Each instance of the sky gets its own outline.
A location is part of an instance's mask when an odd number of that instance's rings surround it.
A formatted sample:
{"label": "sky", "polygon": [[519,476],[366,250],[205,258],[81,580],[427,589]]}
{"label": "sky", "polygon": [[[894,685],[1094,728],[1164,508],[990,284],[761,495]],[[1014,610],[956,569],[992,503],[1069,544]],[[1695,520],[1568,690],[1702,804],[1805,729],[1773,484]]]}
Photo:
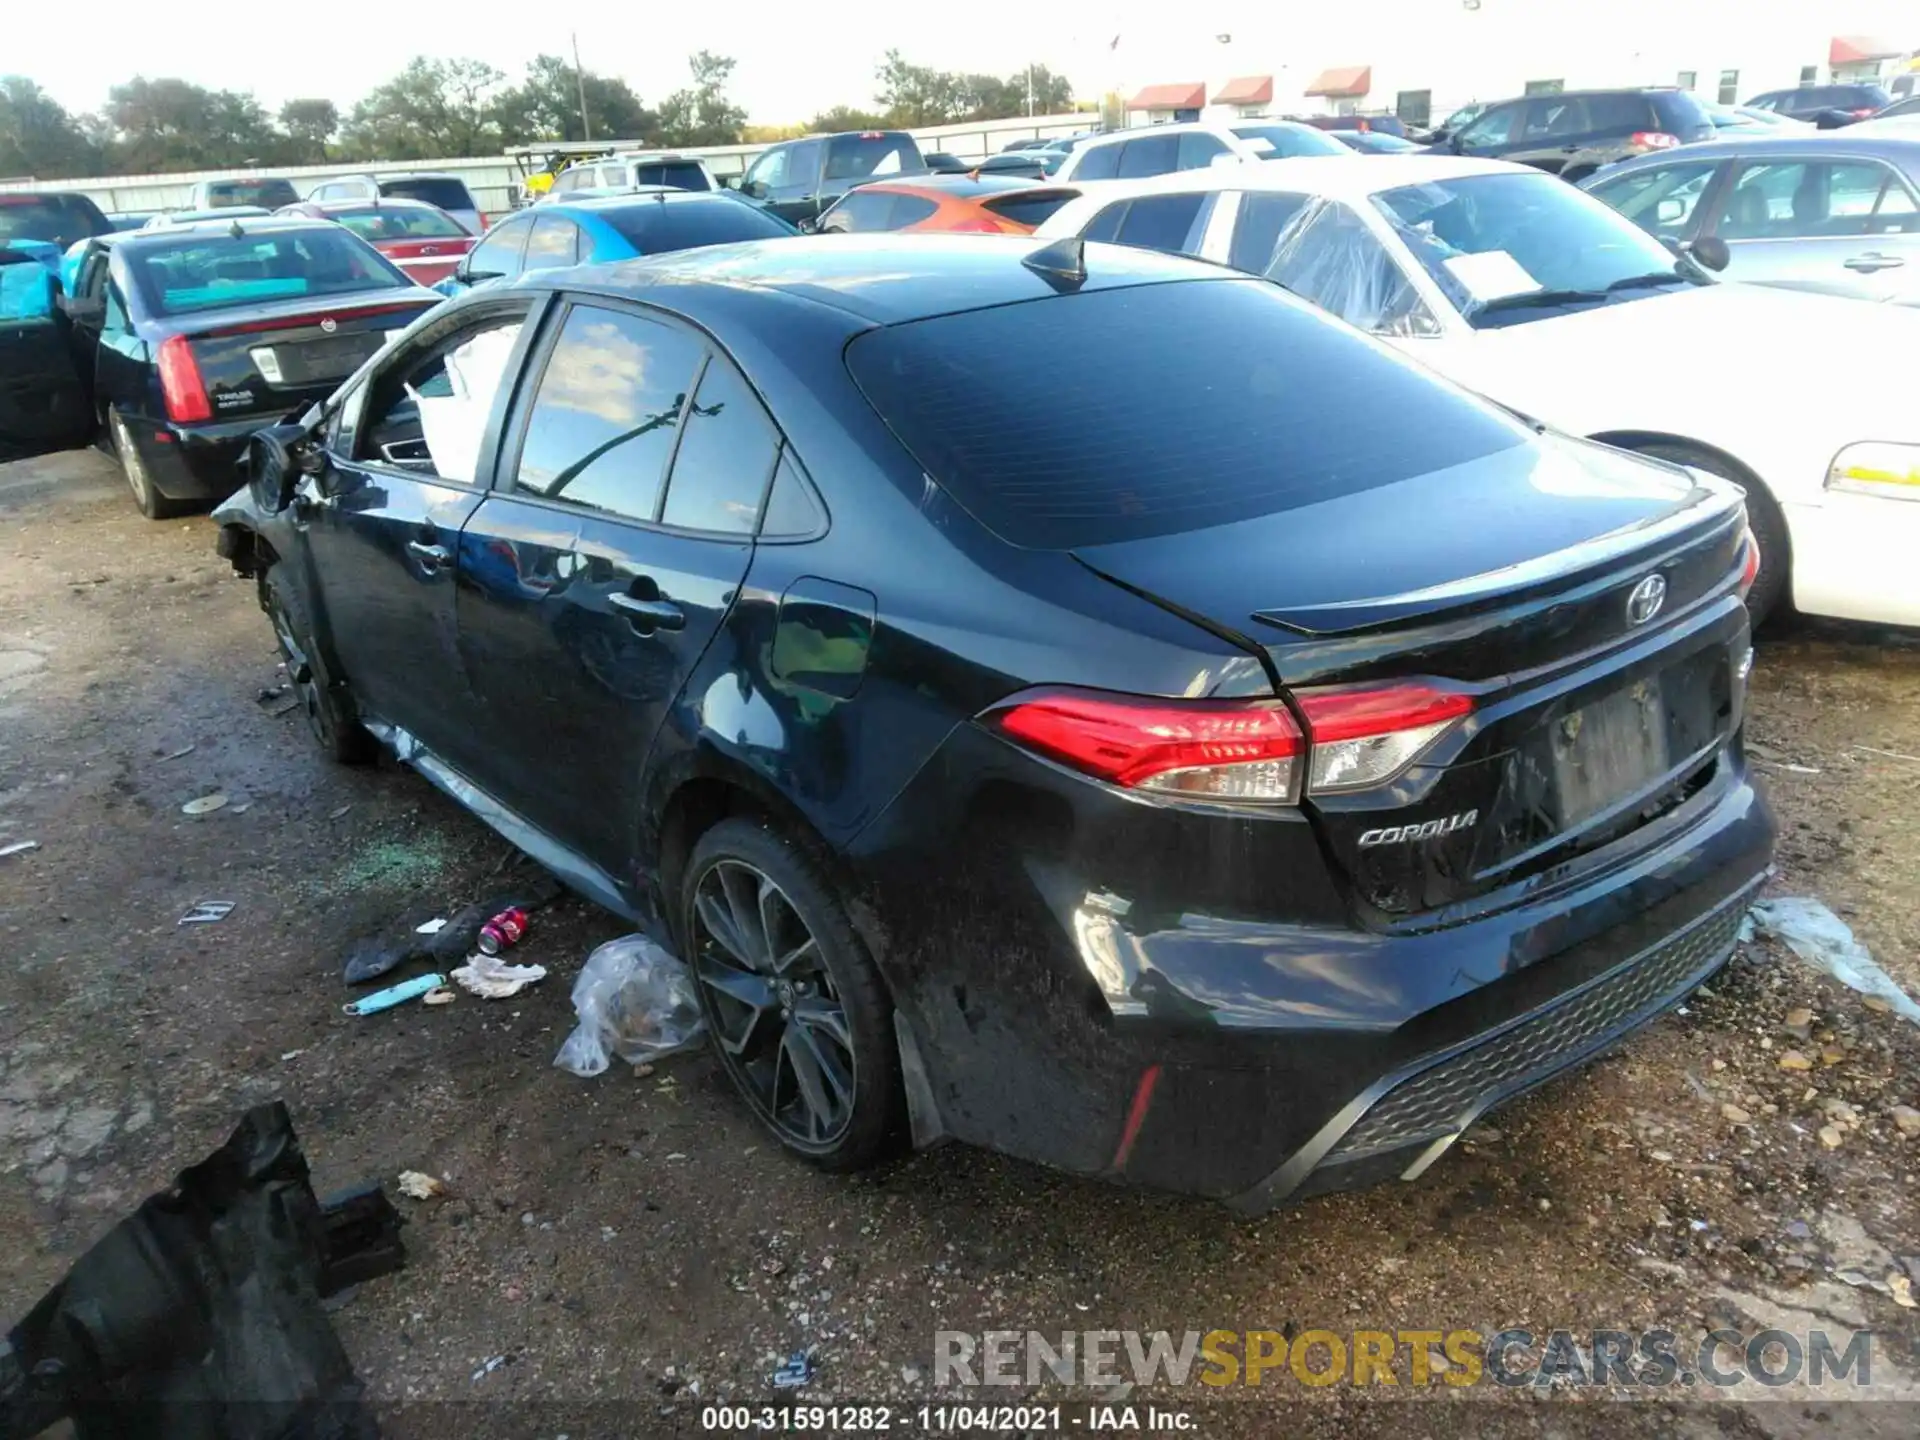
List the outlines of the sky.
{"label": "sky", "polygon": [[[1463,22],[1456,0],[1369,0],[1363,5],[1326,5],[1323,0],[1130,0],[1048,7],[1021,0],[969,0],[961,6],[812,4],[776,6],[765,0],[686,6],[639,6],[628,0],[567,0],[551,24],[533,25],[504,5],[495,24],[480,5],[395,4],[393,0],[327,0],[322,7],[278,0],[264,7],[154,7],[149,0],[89,0],[85,43],[75,43],[69,16],[47,0],[11,0],[0,72],[22,70],[73,111],[100,107],[110,85],[137,74],[175,76],[212,88],[250,90],[271,108],[294,96],[324,96],[346,108],[419,52],[484,59],[516,79],[536,52],[566,53],[571,28],[587,69],[625,78],[648,104],[687,82],[686,55],[703,47],[737,59],[733,94],[755,124],[796,123],[831,105],[871,103],[875,69],[889,47],[935,68],[1010,74],[1031,60],[1067,73],[1084,99],[1156,81],[1294,69],[1379,62],[1382,36],[1479,32],[1495,39],[1530,32],[1578,53],[1597,42],[1593,0],[1486,0]],[[1605,8],[1607,40],[1629,47],[1686,30],[1719,46],[1753,42],[1769,27],[1803,36],[1864,33],[1920,46],[1919,0],[1616,0]],[[263,20],[276,12],[287,18],[278,54]]]}

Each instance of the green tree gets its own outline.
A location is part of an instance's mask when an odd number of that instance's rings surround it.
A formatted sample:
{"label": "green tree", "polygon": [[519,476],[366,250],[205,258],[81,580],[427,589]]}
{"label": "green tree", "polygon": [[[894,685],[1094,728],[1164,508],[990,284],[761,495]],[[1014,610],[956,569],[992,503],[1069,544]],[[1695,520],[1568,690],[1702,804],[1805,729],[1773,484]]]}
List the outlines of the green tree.
{"label": "green tree", "polygon": [[897,50],[889,51],[877,72],[880,87],[876,99],[891,123],[903,126],[924,126],[971,120],[1007,118],[1027,115],[1030,77],[1033,115],[1070,111],[1073,101],[1070,82],[1038,63],[1005,77],[942,71],[908,62]]}
{"label": "green tree", "polygon": [[675,91],[662,102],[659,114],[660,141],[670,147],[737,144],[746,119],[745,110],[730,101],[725,92],[736,61],[702,49],[689,58],[693,86]]}
{"label": "green tree", "polygon": [[278,113],[279,126],[288,138],[289,159],[307,163],[322,163],[328,158],[328,144],[339,131],[341,122],[338,108],[332,100],[321,98],[291,99],[282,105]]}
{"label": "green tree", "polygon": [[806,133],[828,133],[885,129],[892,123],[887,116],[875,112],[842,105],[819,113],[805,125]]}
{"label": "green tree", "polygon": [[587,72],[577,79],[573,66],[561,57],[541,54],[529,64],[524,82],[503,92],[495,103],[495,117],[507,143],[553,140],[585,140],[580,111],[580,91],[583,83],[593,139],[650,140],[658,130],[658,118],[622,79]]}
{"label": "green tree", "polygon": [[397,76],[372,91],[356,105],[346,128],[346,147],[363,158],[414,160],[478,155],[497,151],[501,142],[492,100],[506,76],[485,62],[461,59],[437,60],[417,55]]}
{"label": "green tree", "polygon": [[161,172],[271,162],[281,151],[281,142],[259,102],[250,93],[207,89],[174,77],[136,78],[110,90],[104,114],[117,173]]}
{"label": "green tree", "polygon": [[32,80],[20,75],[0,76],[0,177],[72,178],[97,174],[104,167],[101,149],[89,139],[75,119]]}

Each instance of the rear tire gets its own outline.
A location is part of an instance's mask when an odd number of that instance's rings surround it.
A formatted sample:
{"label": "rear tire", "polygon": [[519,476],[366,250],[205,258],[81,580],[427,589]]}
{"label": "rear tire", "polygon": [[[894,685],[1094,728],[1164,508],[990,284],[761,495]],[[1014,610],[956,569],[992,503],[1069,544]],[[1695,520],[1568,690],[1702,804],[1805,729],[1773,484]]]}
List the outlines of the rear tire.
{"label": "rear tire", "polygon": [[154,520],[174,518],[186,512],[188,506],[161,493],[154,484],[125,420],[117,412],[110,414],[109,426],[114,452],[140,511],[147,518]]}
{"label": "rear tire", "polygon": [[262,605],[271,620],[288,674],[288,682],[299,699],[309,727],[322,750],[338,764],[358,766],[373,764],[378,756],[378,742],[360,723],[350,698],[343,687],[331,681],[316,654],[312,628],[302,604],[277,563],[266,570],[260,581]]}
{"label": "rear tire", "polygon": [[1756,478],[1731,461],[1683,444],[1654,442],[1632,447],[1640,453],[1706,471],[1739,487],[1746,498],[1749,525],[1760,547],[1761,565],[1746,601],[1753,628],[1757,630],[1773,615],[1789,615],[1792,606],[1786,597],[1791,569],[1790,545],[1784,519],[1774,498]]}
{"label": "rear tire", "polygon": [[874,963],[828,878],[809,855],[758,818],[725,819],[700,837],[684,869],[675,919],[716,1055],[757,1120],[788,1150],[826,1171],[843,1172],[871,1166],[897,1149],[905,1132],[905,1106],[890,998]]}

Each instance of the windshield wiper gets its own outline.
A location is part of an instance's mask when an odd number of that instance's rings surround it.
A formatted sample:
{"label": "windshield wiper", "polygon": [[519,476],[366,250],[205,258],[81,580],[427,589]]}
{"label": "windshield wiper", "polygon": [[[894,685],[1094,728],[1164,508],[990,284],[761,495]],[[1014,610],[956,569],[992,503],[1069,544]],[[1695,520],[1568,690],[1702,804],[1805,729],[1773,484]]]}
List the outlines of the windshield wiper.
{"label": "windshield wiper", "polygon": [[1527,308],[1539,308],[1581,303],[1597,303],[1606,300],[1607,292],[1598,290],[1546,289],[1509,295],[1486,301],[1472,313],[1474,317],[1497,312]]}
{"label": "windshield wiper", "polygon": [[1611,283],[1606,288],[1606,292],[1610,293],[1669,284],[1694,284],[1691,280],[1675,271],[1653,272],[1624,278]]}

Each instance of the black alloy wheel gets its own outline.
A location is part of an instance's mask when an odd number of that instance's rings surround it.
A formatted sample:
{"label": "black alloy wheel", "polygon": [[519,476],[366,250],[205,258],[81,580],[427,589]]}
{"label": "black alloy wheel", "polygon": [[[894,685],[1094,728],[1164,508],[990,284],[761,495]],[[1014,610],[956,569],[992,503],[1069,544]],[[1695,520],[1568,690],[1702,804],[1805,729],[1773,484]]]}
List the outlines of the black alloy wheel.
{"label": "black alloy wheel", "polygon": [[317,743],[330,758],[347,765],[371,764],[377,756],[377,743],[359,722],[350,704],[330,683],[313,651],[310,627],[305,623],[303,610],[276,565],[261,578],[262,604],[270,619],[291,686]]}
{"label": "black alloy wheel", "polygon": [[758,821],[731,818],[703,836],[688,864],[682,894],[682,933],[701,1004],[720,1061],[758,1118],[788,1148],[829,1170],[853,1169],[871,1163],[892,1147],[903,1111],[889,1004],[877,972],[831,889],[801,852]]}

